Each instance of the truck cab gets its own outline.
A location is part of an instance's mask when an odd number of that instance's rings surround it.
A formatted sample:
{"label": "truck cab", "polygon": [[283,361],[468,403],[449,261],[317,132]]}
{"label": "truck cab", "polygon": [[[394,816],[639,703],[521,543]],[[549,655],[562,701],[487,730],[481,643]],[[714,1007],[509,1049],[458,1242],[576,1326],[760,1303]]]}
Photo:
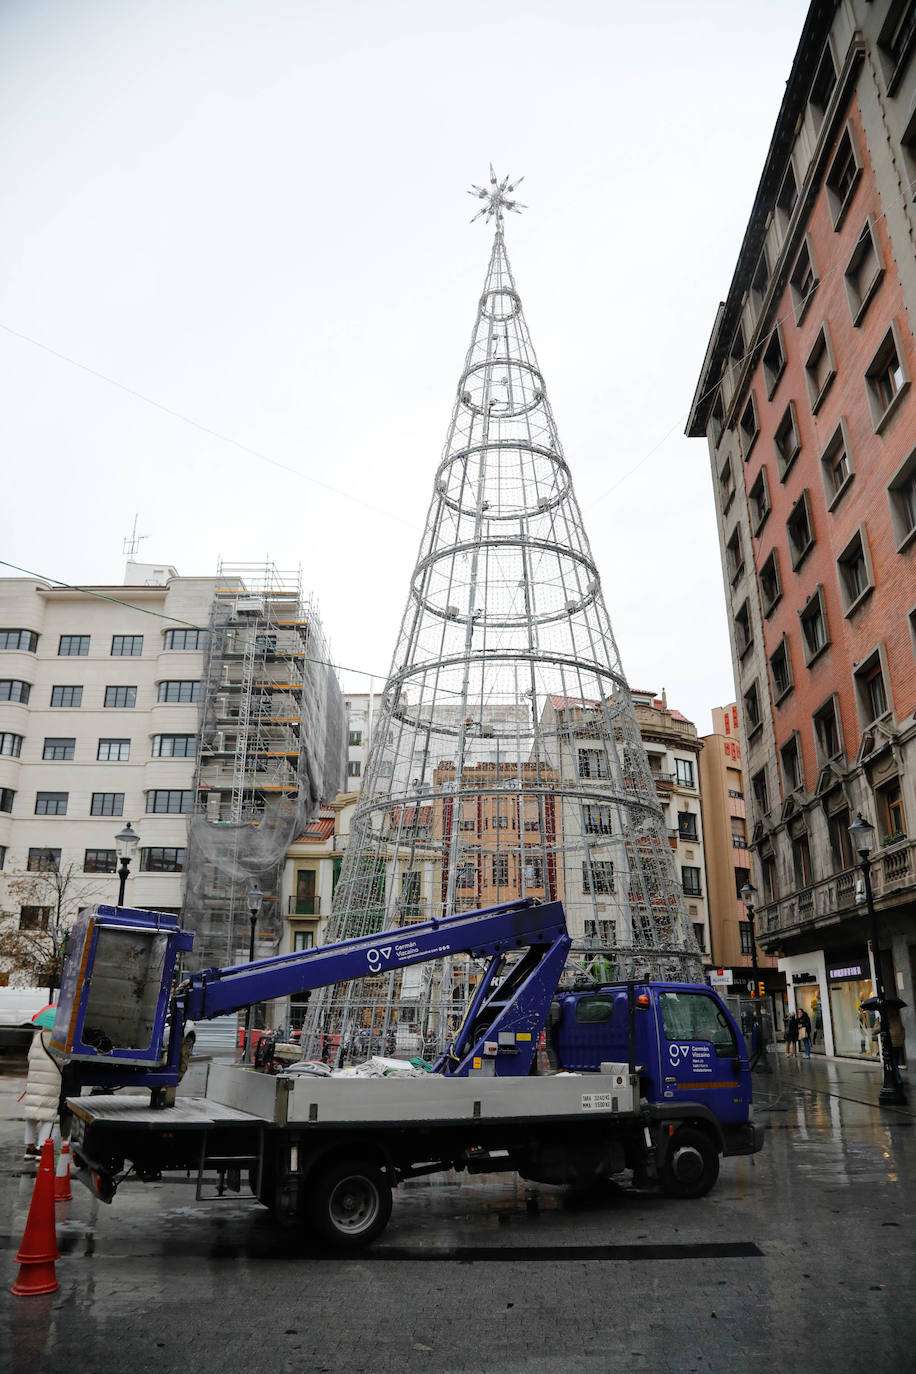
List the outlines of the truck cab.
{"label": "truck cab", "polygon": [[752,1083],[748,1046],[727,1007],[712,988],[694,984],[647,982],[608,984],[561,994],[554,1000],[548,1022],[548,1051],[553,1067],[575,1072],[598,1072],[603,1061],[631,1062],[639,1077],[641,1098],[659,1121],[683,1121],[685,1117],[709,1130],[724,1154],[750,1153],[756,1134],[751,1124]]}

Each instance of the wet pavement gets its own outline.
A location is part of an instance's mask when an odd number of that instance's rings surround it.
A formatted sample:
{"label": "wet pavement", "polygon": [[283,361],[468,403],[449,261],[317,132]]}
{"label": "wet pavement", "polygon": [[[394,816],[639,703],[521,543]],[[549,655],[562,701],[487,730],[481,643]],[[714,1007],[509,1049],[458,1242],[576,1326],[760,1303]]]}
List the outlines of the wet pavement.
{"label": "wet pavement", "polygon": [[761,1370],[784,1364],[807,1373],[891,1362],[894,1369],[912,1368],[916,1333],[916,1186],[916,1108],[877,1108],[880,1071],[871,1064],[777,1058],[771,1074],[755,1075],[757,1113],[769,1127],[762,1155],[723,1162],[719,1183],[705,1200],[679,1201],[620,1188],[586,1204],[559,1188],[528,1185],[512,1176],[435,1176],[401,1186],[385,1236],[359,1258],[336,1258],[304,1249],[297,1233],[278,1229],[264,1209],[243,1194],[224,1202],[196,1203],[193,1182],[124,1186],[109,1208],[75,1184],[72,1203],[57,1205],[59,1291],[45,1297],[16,1298],[8,1294],[35,1175],[21,1172],[20,1078],[0,1077],[0,1227],[5,1255],[0,1369],[23,1373],[190,1370],[191,1374],[430,1370],[442,1374],[641,1370]]}

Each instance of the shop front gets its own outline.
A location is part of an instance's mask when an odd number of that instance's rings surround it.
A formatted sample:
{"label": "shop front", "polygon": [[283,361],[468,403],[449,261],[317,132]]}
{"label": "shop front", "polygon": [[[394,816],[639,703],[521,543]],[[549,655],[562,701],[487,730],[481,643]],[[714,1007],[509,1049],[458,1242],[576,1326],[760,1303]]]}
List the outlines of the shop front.
{"label": "shop front", "polygon": [[868,953],[864,946],[837,952],[826,951],[826,975],[835,1054],[841,1057],[880,1058],[880,1048],[875,1032],[876,1015],[862,1006],[863,1001],[870,998],[873,992]]}
{"label": "shop front", "polygon": [[815,974],[810,972],[801,972],[793,975],[793,986],[795,1010],[807,1012],[811,1023],[811,1051],[816,1054],[827,1054],[824,1026],[823,1003],[822,990]]}

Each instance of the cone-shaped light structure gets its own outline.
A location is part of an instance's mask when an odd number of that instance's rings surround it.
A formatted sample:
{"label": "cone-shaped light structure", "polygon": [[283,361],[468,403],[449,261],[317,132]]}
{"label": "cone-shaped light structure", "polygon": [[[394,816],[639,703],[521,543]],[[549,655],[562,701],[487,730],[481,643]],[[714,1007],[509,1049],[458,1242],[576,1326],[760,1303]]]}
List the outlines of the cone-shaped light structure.
{"label": "cone-shaped light structure", "polygon": [[[494,177],[489,190],[476,188],[497,231],[442,457],[335,897],[329,939],[339,939],[524,896],[563,900],[574,947],[571,966],[604,977],[642,975],[703,976],[668,838],[593,559],[505,248],[502,210],[517,208]],[[476,967],[462,960],[313,994],[305,1053],[438,1049],[459,1017]]]}

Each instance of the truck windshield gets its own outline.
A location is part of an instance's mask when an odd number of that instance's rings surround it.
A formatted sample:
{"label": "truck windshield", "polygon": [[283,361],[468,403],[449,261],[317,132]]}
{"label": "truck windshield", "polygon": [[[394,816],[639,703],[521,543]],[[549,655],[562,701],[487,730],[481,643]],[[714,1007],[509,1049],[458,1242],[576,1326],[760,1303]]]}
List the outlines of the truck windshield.
{"label": "truck windshield", "polygon": [[713,998],[701,993],[675,992],[661,992],[659,998],[663,1025],[666,1037],[669,1041],[704,1041],[712,1043],[718,1053],[724,1055],[737,1055],[737,1046],[734,1033],[722,1009]]}

